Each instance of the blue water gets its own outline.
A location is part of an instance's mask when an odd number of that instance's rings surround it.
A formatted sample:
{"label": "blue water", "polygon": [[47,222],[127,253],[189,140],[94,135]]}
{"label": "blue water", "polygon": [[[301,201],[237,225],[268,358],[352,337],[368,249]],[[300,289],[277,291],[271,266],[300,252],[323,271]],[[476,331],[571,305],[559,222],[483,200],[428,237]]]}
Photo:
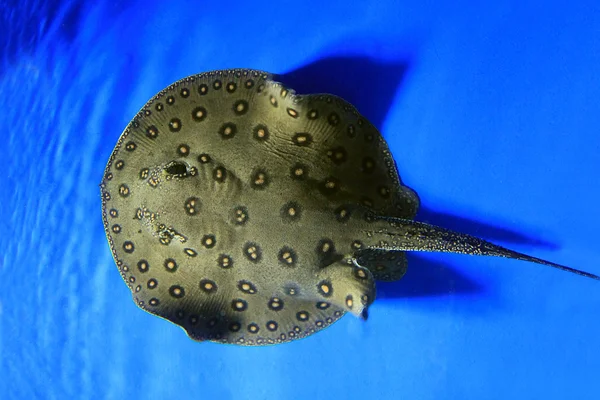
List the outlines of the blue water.
{"label": "blue water", "polygon": [[348,316],[321,333],[290,344],[256,349],[192,342],[180,328],[137,309],[112,260],[102,227],[98,184],[110,153],[125,124],[152,95],[176,79],[202,71],[233,67],[257,68],[282,74],[300,91],[328,91],[345,97],[378,126],[390,144],[403,180],[420,194],[423,206],[419,219],[482,236],[521,251],[600,274],[600,248],[598,244],[600,148],[600,8],[595,1],[546,2],[496,1],[484,6],[468,1],[372,2],[324,1],[230,2],[144,1],[132,2],[52,1],[0,1],[0,122],[2,167],[0,193],[0,399],[518,399],[600,399],[600,283],[545,267],[501,259],[434,254],[411,255],[408,274],[399,282],[381,285],[367,323]]}

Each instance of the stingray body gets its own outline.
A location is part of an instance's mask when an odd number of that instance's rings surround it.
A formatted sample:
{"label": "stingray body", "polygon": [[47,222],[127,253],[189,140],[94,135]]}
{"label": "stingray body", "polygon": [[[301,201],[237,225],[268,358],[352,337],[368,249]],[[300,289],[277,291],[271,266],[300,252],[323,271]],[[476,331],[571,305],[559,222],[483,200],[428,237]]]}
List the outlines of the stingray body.
{"label": "stingray body", "polygon": [[327,327],[347,312],[366,319],[368,307],[375,300],[375,280],[399,280],[406,271],[405,251],[438,251],[509,257],[545,264],[595,278],[596,276],[517,253],[473,237],[413,221],[419,205],[418,196],[401,182],[387,145],[378,131],[347,102],[333,95],[301,95],[275,81],[269,73],[242,69],[202,73],[176,82],[151,99],[127,126],[110,157],[101,185],[103,219],[108,240],[118,267],[138,307],[181,326],[192,339],[249,345],[275,344],[301,338]]}

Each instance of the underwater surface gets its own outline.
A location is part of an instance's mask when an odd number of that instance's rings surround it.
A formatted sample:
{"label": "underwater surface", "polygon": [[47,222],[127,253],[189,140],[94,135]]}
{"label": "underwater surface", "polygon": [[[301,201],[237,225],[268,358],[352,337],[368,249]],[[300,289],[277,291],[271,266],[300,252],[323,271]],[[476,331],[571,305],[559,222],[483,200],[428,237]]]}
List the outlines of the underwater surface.
{"label": "underwater surface", "polygon": [[217,69],[243,67],[274,72],[299,93],[331,92],[348,100],[384,134],[404,182],[419,194],[422,205],[416,219],[479,236],[531,255],[599,274],[600,121],[600,7],[594,2],[549,2],[541,6],[501,0],[484,6],[465,1],[415,2],[280,1],[259,6],[245,2],[174,2],[0,1],[0,95],[2,99],[0,156],[6,161],[0,193],[0,250],[0,399],[176,398],[265,399],[375,398],[382,399],[600,399],[600,282],[539,265],[497,258],[427,253],[409,254],[409,270],[401,281],[377,284],[377,295],[366,322],[349,315],[315,335],[285,344],[254,348],[191,341],[180,327],[139,310],[113,261],[102,225],[99,185],[106,163],[123,129],[145,102],[168,84],[191,74]]}

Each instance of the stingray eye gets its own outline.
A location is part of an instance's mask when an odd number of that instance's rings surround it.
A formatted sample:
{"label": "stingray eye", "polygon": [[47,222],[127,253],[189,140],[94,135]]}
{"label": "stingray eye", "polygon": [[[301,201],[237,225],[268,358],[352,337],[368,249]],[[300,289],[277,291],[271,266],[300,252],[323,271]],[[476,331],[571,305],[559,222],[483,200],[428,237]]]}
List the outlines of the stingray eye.
{"label": "stingray eye", "polygon": [[183,175],[187,173],[187,165],[183,163],[179,162],[172,162],[170,163],[164,167],[164,171],[168,174],[173,175]]}

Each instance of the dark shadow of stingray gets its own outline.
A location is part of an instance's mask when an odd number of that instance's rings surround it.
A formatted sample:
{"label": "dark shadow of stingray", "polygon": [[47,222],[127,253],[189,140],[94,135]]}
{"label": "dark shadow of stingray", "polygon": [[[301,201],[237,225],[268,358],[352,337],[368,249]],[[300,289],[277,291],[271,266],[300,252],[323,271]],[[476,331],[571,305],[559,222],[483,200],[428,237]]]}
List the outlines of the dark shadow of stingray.
{"label": "dark shadow of stingray", "polygon": [[327,93],[341,97],[355,106],[359,112],[369,120],[376,128],[381,128],[391,103],[406,73],[409,63],[403,61],[381,62],[362,56],[333,56],[318,60],[310,64],[284,74],[277,75],[276,78],[300,94]]}
{"label": "dark shadow of stingray", "polygon": [[471,279],[462,273],[449,266],[445,263],[431,260],[420,255],[412,253],[408,253],[408,269],[405,275],[401,280],[392,282],[377,282],[377,297],[385,299],[410,298],[421,297],[439,297],[457,295],[480,295],[486,292],[486,288],[477,282]]}
{"label": "dark shadow of stingray", "polygon": [[417,214],[416,220],[440,226],[449,229],[494,241],[498,241],[523,245],[527,245],[549,249],[556,249],[559,247],[555,244],[541,239],[534,238],[525,234],[506,228],[496,226],[464,217],[436,211],[422,207]]}

